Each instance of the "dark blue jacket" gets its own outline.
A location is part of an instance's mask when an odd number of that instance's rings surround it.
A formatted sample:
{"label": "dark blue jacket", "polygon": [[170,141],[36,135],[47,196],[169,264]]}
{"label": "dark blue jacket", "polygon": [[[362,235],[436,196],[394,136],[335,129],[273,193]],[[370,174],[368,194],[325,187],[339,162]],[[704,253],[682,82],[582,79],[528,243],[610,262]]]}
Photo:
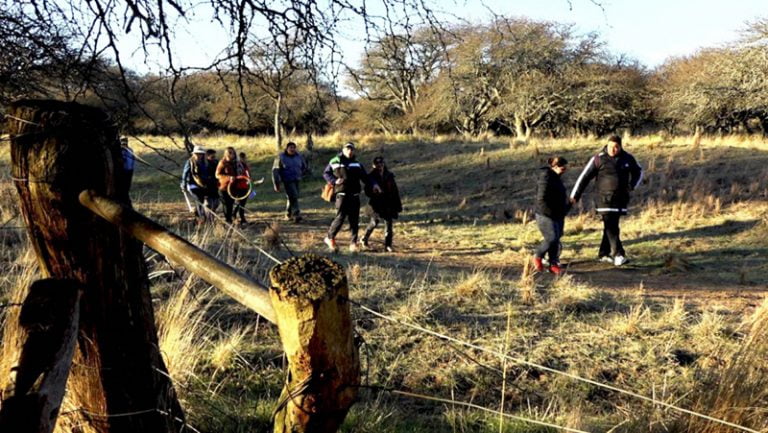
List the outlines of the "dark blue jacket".
{"label": "dark blue jacket", "polygon": [[[343,153],[340,153],[331,159],[325,169],[323,175],[324,179],[329,183],[334,184],[334,194],[346,194],[355,195],[361,193],[361,182],[367,186],[371,182],[371,187],[376,184],[375,181],[369,178],[362,164],[355,159],[350,159],[344,156]],[[340,178],[345,180],[342,184],[335,184],[336,180]]]}
{"label": "dark blue jacket", "polygon": [[546,216],[555,220],[563,220],[569,209],[569,205],[568,198],[565,186],[562,181],[561,176],[554,171],[549,166],[541,167],[539,176],[537,182],[536,209],[536,213]]}

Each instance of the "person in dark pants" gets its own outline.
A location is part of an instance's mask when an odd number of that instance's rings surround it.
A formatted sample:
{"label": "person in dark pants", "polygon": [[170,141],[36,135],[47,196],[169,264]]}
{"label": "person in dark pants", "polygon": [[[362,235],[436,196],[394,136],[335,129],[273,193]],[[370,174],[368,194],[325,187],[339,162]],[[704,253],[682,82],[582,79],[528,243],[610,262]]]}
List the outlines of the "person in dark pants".
{"label": "person in dark pants", "polygon": [[[369,248],[368,242],[373,231],[380,223],[382,219],[385,223],[385,250],[388,252],[393,252],[393,219],[398,218],[398,214],[402,211],[402,204],[398,188],[396,183],[394,174],[387,169],[383,157],[377,156],[373,161],[373,169],[369,175],[371,180],[365,190],[366,194],[369,198],[369,203],[372,209],[373,213],[362,240],[362,244],[364,248]],[[381,193],[376,194],[372,190],[371,185],[378,185],[381,189]]]}
{"label": "person in dark pants", "polygon": [[536,248],[533,260],[535,269],[539,272],[544,271],[543,258],[548,255],[549,265],[548,270],[555,275],[562,275],[563,269],[559,262],[560,240],[563,234],[565,217],[570,208],[570,204],[565,187],[561,179],[562,174],[567,170],[567,160],[562,157],[548,158],[548,166],[542,167],[537,183],[536,209],[535,216],[538,227],[544,238],[541,244]]}
{"label": "person in dark pants", "polygon": [[206,199],[211,210],[216,211],[219,206],[219,198],[218,181],[216,177],[216,170],[218,166],[217,152],[213,149],[206,149],[206,160],[208,172],[208,179],[210,183],[208,187],[208,191],[206,193]]}
{"label": "person in dark pants", "polygon": [[275,192],[281,192],[281,182],[287,198],[286,209],[286,219],[296,222],[300,222],[302,218],[300,214],[299,201],[299,185],[301,180],[308,170],[308,166],[302,155],[298,153],[296,143],[290,141],[286,146],[284,151],[279,154],[275,159],[273,164],[272,173],[273,185]]}
{"label": "person in dark pants", "polygon": [[209,177],[209,172],[205,155],[205,149],[200,146],[194,146],[192,154],[183,167],[182,178],[180,185],[190,211],[194,213],[197,217],[199,222],[203,222],[207,220],[207,213],[206,208],[210,209],[210,203],[207,199],[208,191],[212,181]]}
{"label": "person in dark pants", "polygon": [[334,185],[336,215],[330,226],[324,241],[327,246],[334,252],[338,250],[335,239],[343,224],[345,219],[348,219],[351,235],[350,251],[355,252],[359,250],[357,243],[358,239],[361,183],[367,185],[371,184],[371,189],[374,194],[382,193],[380,187],[369,178],[362,164],[355,159],[355,146],[351,141],[344,145],[341,153],[331,159],[324,171],[323,177],[330,184]]}
{"label": "person in dark pants", "polygon": [[576,203],[580,198],[589,182],[594,178],[597,192],[597,212],[602,216],[604,228],[598,259],[619,266],[627,262],[626,254],[620,239],[620,217],[627,214],[630,194],[642,181],[643,171],[633,156],[623,149],[621,137],[613,135],[609,138],[606,147],[599,153],[591,158],[580,175],[571,193],[571,202]]}
{"label": "person in dark pants", "polygon": [[219,190],[222,201],[224,204],[225,218],[228,223],[232,223],[235,203],[239,206],[240,225],[246,224],[244,209],[247,200],[247,196],[250,179],[248,167],[244,162],[240,160],[234,148],[228,147],[225,151],[223,158],[219,162],[216,171],[216,177],[219,183]]}

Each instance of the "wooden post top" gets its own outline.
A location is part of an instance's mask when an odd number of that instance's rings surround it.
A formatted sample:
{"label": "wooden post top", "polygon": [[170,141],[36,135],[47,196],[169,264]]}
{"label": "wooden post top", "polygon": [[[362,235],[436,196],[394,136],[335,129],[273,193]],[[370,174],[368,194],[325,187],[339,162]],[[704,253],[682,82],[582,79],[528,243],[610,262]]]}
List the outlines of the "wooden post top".
{"label": "wooden post top", "polygon": [[320,301],[331,297],[338,293],[339,289],[346,286],[346,275],[343,266],[325,257],[314,254],[308,254],[300,257],[294,257],[272,268],[270,272],[270,279],[272,283],[272,289],[281,299],[300,298],[312,302]]}

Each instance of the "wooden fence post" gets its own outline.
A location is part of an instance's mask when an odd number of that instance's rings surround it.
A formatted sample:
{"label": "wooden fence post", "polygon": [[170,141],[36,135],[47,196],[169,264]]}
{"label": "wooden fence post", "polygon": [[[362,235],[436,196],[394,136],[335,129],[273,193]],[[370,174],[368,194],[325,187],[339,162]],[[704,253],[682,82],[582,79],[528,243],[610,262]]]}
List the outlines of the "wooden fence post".
{"label": "wooden fence post", "polygon": [[274,433],[335,432],[343,421],[356,396],[360,380],[360,371],[358,349],[354,341],[348,296],[347,278],[342,266],[326,258],[314,255],[307,255],[290,259],[272,269],[270,275],[272,286],[270,293],[280,335],[289,365],[288,377],[275,413]]}
{"label": "wooden fence post", "polygon": [[87,188],[117,199],[125,196],[125,191],[117,191],[122,159],[116,127],[103,111],[78,104],[53,101],[26,100],[12,104],[6,122],[11,141],[12,175],[20,197],[22,213],[43,274],[54,278],[75,280],[85,288],[81,302],[79,358],[84,365],[72,370],[70,381],[96,376],[93,401],[84,410],[95,414],[99,421],[90,425],[95,431],[112,433],[173,432],[182,430],[184,417],[159,349],[146,269],[141,244],[81,206],[78,200],[79,193]]}
{"label": "wooden fence post", "polygon": [[14,373],[13,385],[9,396],[5,396],[0,411],[0,431],[19,433],[50,433],[54,429],[65,390],[76,342],[80,309],[79,304],[82,291],[76,281],[45,279],[36,281],[32,284],[20,312],[19,327],[23,344]]}

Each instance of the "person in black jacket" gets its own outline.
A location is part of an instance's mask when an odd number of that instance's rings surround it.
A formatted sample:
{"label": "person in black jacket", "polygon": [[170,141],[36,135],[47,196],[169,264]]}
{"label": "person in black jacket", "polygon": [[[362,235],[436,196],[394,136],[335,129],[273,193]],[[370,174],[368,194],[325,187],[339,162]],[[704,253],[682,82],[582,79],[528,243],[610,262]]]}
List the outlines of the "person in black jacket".
{"label": "person in black jacket", "polygon": [[359,249],[357,244],[358,240],[361,182],[367,185],[371,184],[372,191],[377,194],[382,192],[374,180],[369,178],[362,164],[356,160],[354,143],[349,142],[344,145],[341,153],[331,159],[324,171],[323,176],[327,183],[334,185],[336,215],[330,226],[324,241],[331,251],[337,251],[335,239],[343,224],[345,219],[348,219],[351,235],[350,251],[355,252]]}
{"label": "person in black jacket", "polygon": [[[397,219],[400,212],[402,212],[402,204],[398,188],[395,179],[395,175],[387,169],[383,157],[377,156],[373,161],[373,169],[369,175],[371,179],[364,191],[369,198],[369,205],[371,206],[373,213],[362,240],[363,247],[369,248],[368,242],[373,231],[380,223],[383,219],[385,223],[385,250],[388,252],[393,252],[393,219]],[[372,189],[372,185],[378,185],[381,189],[381,193],[375,194]]]}
{"label": "person in black jacket", "polygon": [[535,216],[538,227],[544,238],[541,244],[536,248],[533,261],[535,269],[540,272],[544,270],[542,259],[547,255],[549,260],[549,271],[556,275],[560,275],[564,272],[559,262],[560,240],[563,234],[565,217],[570,208],[570,204],[565,187],[560,177],[567,169],[567,160],[562,157],[548,158],[548,165],[542,168],[537,183],[536,210]]}
{"label": "person in black jacket", "polygon": [[641,182],[643,174],[642,169],[633,156],[623,149],[621,138],[615,135],[610,137],[606,146],[601,152],[591,158],[580,175],[571,193],[571,202],[576,203],[580,198],[589,182],[594,178],[596,183],[597,201],[597,212],[602,216],[604,227],[598,258],[601,261],[610,262],[617,266],[621,266],[627,262],[625,252],[620,239],[619,221],[621,216],[627,214],[630,194]]}

